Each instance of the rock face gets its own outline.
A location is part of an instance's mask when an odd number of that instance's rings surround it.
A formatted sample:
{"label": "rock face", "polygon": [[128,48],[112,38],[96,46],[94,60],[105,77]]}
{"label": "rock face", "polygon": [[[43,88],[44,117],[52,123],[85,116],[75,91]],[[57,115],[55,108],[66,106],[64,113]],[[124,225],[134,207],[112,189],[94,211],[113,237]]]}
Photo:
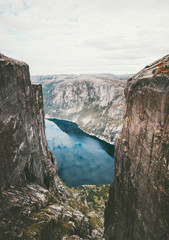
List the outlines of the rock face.
{"label": "rock face", "polygon": [[124,100],[124,88],[126,84],[126,79],[128,79],[130,75],[116,76],[117,75],[103,74],[96,75],[61,75],[41,76],[37,76],[31,77],[31,81],[41,83],[43,87],[44,102],[45,110],[46,117],[51,118],[56,118],[73,121],[78,124],[81,129],[90,134],[97,136],[97,137],[110,143],[114,143],[115,135],[121,130],[122,124],[123,115],[125,107]]}
{"label": "rock face", "polygon": [[74,193],[62,183],[57,175],[57,170],[56,161],[53,155],[48,150],[45,134],[44,117],[42,93],[41,85],[32,85],[30,81],[28,65],[0,54],[0,239],[7,240],[22,239],[27,240],[31,239],[42,240],[50,239],[55,240],[72,239],[102,239],[103,222],[95,220],[97,213],[91,216],[89,211],[95,211],[92,207],[91,210],[85,201],[85,203],[77,202],[78,192]]}
{"label": "rock face", "polygon": [[116,142],[115,163],[115,174],[114,185],[111,187],[109,199],[105,213],[105,240],[152,240],[169,239],[169,54],[163,58],[146,67],[136,75],[129,79],[125,90],[126,104],[127,104],[124,119],[123,127],[121,133]]}
{"label": "rock face", "polygon": [[28,65],[6,57],[0,54],[0,130],[1,128],[0,137],[0,155],[1,153],[0,162],[0,188],[25,182],[35,182],[43,185],[44,181],[44,173],[43,158],[48,157],[48,153],[46,140],[44,126],[44,120],[43,105],[41,85],[31,85],[30,81]]}

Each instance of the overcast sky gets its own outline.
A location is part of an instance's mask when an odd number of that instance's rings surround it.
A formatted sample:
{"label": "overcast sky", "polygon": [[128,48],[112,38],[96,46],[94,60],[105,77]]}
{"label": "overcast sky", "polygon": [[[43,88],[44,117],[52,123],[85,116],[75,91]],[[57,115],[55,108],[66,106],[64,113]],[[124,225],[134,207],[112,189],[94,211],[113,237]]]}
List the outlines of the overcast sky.
{"label": "overcast sky", "polygon": [[31,75],[40,74],[81,73],[113,73],[117,74],[130,73],[136,73],[146,65],[160,58],[169,53],[169,0],[69,0],[0,0],[0,52],[8,56],[27,62],[30,67]]}

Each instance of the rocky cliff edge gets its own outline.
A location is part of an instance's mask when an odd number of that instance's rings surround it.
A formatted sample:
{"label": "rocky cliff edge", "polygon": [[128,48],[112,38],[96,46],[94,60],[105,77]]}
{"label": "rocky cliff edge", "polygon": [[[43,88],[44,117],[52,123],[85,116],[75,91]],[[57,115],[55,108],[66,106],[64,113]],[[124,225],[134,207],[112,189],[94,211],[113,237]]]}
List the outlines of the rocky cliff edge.
{"label": "rocky cliff edge", "polygon": [[115,163],[115,174],[114,185],[111,187],[109,201],[105,213],[105,238],[109,240],[164,240],[169,239],[169,148],[169,54],[163,58],[146,67],[136,75],[129,79],[125,90],[126,104],[126,108],[123,126],[121,134],[116,142]]}
{"label": "rocky cliff edge", "polygon": [[0,57],[0,143],[1,141],[0,150],[0,187],[6,187],[12,185],[14,186],[20,184],[33,182],[45,186],[44,163],[43,158],[50,158],[47,146],[45,133],[44,118],[42,92],[41,84],[35,85],[31,85],[29,73],[29,68],[26,63],[8,58],[1,54]]}

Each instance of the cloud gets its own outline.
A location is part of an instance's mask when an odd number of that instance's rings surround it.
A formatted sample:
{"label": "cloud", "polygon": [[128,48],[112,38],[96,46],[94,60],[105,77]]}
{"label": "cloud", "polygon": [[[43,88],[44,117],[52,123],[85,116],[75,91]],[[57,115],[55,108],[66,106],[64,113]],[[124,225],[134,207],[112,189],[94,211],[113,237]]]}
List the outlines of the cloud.
{"label": "cloud", "polygon": [[146,65],[168,53],[169,51],[168,41],[169,35],[169,17],[168,12],[169,4],[168,0],[157,1],[155,0],[146,0],[139,1],[129,0],[125,2],[121,0],[117,1],[113,0],[48,0],[48,3],[44,0],[10,0],[6,1],[0,1],[0,33],[1,37],[0,42],[0,52],[15,58],[26,61],[30,66],[31,74],[75,73],[107,72],[116,73],[133,73],[138,71]]}

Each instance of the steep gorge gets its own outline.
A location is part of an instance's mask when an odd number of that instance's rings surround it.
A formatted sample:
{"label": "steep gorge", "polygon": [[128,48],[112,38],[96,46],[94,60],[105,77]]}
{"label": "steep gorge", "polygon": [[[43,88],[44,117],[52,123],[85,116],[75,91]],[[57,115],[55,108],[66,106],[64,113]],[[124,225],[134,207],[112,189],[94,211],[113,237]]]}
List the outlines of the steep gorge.
{"label": "steep gorge", "polygon": [[169,239],[169,54],[163,58],[146,67],[136,75],[129,79],[125,90],[126,106],[123,127],[121,133],[117,139],[115,149],[115,160],[114,183],[110,190],[109,200],[105,212],[105,240],[165,240]]}
{"label": "steep gorge", "polygon": [[[102,239],[102,223],[103,219],[99,217],[100,210],[97,215],[98,206],[103,210],[103,201],[107,196],[104,188],[90,187],[80,187],[80,193],[75,189],[70,189],[63,184],[57,175],[57,169],[55,157],[48,150],[45,136],[43,102],[41,85],[30,84],[29,69],[27,64],[6,57],[0,53],[0,177],[0,239],[6,240],[13,239],[61,240]],[[169,180],[168,176],[169,154],[169,55],[163,58],[148,66],[130,79],[125,90],[126,108],[122,131],[116,142],[114,182],[110,189],[109,200],[105,212],[105,240],[169,240],[169,234]]]}

